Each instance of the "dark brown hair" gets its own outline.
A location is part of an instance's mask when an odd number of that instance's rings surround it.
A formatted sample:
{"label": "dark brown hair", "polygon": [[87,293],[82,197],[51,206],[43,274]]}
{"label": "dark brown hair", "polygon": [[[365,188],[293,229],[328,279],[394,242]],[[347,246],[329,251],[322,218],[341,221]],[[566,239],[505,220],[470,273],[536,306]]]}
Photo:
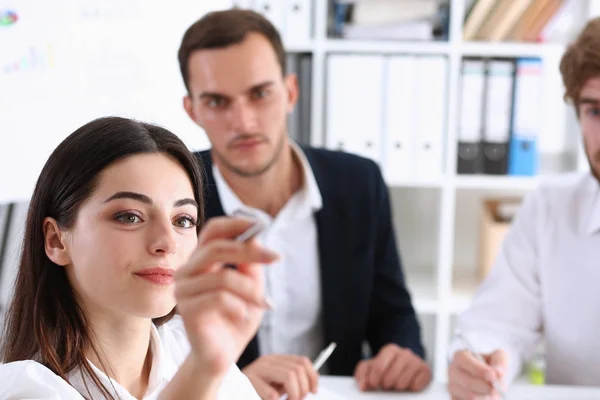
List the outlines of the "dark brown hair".
{"label": "dark brown hair", "polygon": [[600,18],[594,18],[589,21],[573,43],[569,45],[560,62],[560,70],[565,88],[564,99],[573,103],[577,112],[578,112],[581,91],[586,82],[592,78],[600,76]]}
{"label": "dark brown hair", "polygon": [[[133,155],[145,153],[165,153],[177,160],[187,172],[193,186],[195,199],[200,206],[198,213],[198,231],[203,223],[202,171],[199,162],[188,150],[181,140],[164,128],[123,118],[110,117],[95,120],[83,126],[70,135],[56,148],[47,161],[40,175],[33,193],[27,216],[24,241],[14,294],[6,316],[0,360],[5,363],[23,360],[36,360],[67,381],[67,374],[79,368],[106,397],[112,397],[93,372],[84,353],[89,348],[98,353],[90,339],[93,333],[88,330],[86,319],[68,279],[64,268],[53,263],[45,254],[43,222],[46,217],[53,217],[62,230],[74,226],[80,206],[94,192],[101,172],[116,161]],[[175,314],[173,309],[169,314],[153,321],[157,326],[167,321]]]}
{"label": "dark brown hair", "polygon": [[194,51],[206,49],[218,49],[241,43],[246,37],[248,33],[257,33],[263,35],[269,42],[275,52],[283,74],[286,70],[286,55],[280,35],[272,23],[260,14],[253,11],[234,8],[232,9],[208,13],[188,28],[183,37],[178,53],[180,69],[185,86],[189,93],[189,58]]}

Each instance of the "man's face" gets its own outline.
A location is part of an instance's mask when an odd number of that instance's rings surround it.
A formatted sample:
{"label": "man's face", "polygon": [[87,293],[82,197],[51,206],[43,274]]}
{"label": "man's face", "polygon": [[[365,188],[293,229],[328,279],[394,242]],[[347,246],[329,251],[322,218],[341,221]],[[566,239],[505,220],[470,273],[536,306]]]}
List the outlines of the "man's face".
{"label": "man's face", "polygon": [[206,131],[212,147],[212,151],[218,165],[242,176],[257,176],[267,171],[275,164],[287,142],[287,116],[292,110],[297,100],[298,88],[296,77],[292,75],[283,77],[275,52],[267,39],[260,34],[250,33],[241,43],[220,49],[199,50],[193,53],[189,60],[189,84],[190,94],[184,98],[184,106],[189,116]]}
{"label": "man's face", "polygon": [[600,181],[600,77],[596,77],[588,80],[583,87],[580,94],[579,109],[579,118],[586,154],[592,171],[596,178]]}

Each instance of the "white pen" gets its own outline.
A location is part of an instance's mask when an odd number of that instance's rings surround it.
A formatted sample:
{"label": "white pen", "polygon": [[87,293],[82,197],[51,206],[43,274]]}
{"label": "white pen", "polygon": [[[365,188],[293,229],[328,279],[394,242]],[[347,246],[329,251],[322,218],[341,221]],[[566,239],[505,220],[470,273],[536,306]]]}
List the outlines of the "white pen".
{"label": "white pen", "polygon": [[239,242],[245,242],[253,238],[263,231],[264,227],[264,225],[263,224],[259,222],[255,222],[252,226],[238,236],[237,236],[235,240]]}
{"label": "white pen", "polygon": [[313,364],[315,371],[318,371],[331,355],[335,349],[337,345],[334,341],[333,342],[329,344],[329,346],[322,351],[315,360]]}
{"label": "white pen", "polygon": [[[245,231],[238,235],[235,239],[235,241],[242,243],[250,240],[255,237],[259,234],[264,230],[264,225],[257,221],[252,225]],[[224,267],[234,269],[237,267],[233,264],[226,263]]]}
{"label": "white pen", "polygon": [[[335,349],[337,345],[335,342],[332,342],[323,350],[321,352],[317,357],[313,363],[313,368],[317,371],[319,370],[331,355]],[[288,399],[288,395],[284,394],[278,399],[280,400],[284,400]]]}
{"label": "white pen", "polygon": [[[469,352],[481,362],[482,364],[487,365],[487,364],[479,352],[477,352],[468,340],[465,335],[464,335],[458,330],[456,330],[455,333],[457,337],[461,340]],[[493,380],[492,385],[494,388],[500,395],[502,399],[505,399],[505,394],[498,380]]]}

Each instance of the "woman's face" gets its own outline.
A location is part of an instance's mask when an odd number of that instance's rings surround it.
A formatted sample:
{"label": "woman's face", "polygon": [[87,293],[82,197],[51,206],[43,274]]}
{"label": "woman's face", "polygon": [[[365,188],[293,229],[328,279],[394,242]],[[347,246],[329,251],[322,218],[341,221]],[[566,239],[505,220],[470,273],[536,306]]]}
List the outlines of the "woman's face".
{"label": "woman's face", "polygon": [[191,182],[186,172],[176,160],[164,154],[156,153],[132,156],[114,163],[101,173],[98,184],[91,196],[81,205],[74,227],[66,233],[66,243],[71,261],[66,267],[68,277],[86,312],[121,313],[147,318],[155,318],[168,314],[175,305],[173,279],[172,274],[189,258],[197,243],[196,225],[198,210]]}

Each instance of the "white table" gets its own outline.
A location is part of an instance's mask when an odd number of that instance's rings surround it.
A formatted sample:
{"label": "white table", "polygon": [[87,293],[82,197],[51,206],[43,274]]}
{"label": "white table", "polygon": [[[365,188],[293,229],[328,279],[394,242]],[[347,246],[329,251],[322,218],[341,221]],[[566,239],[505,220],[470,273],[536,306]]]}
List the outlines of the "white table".
{"label": "white table", "polygon": [[[363,393],[358,390],[352,378],[321,376],[319,385],[325,388],[348,400],[381,400],[385,399],[410,400],[449,400],[445,385],[440,383],[432,383],[428,389],[421,393],[402,393],[374,392]],[[595,400],[600,399],[600,388],[555,386],[537,386],[518,383],[509,389],[505,400]]]}

